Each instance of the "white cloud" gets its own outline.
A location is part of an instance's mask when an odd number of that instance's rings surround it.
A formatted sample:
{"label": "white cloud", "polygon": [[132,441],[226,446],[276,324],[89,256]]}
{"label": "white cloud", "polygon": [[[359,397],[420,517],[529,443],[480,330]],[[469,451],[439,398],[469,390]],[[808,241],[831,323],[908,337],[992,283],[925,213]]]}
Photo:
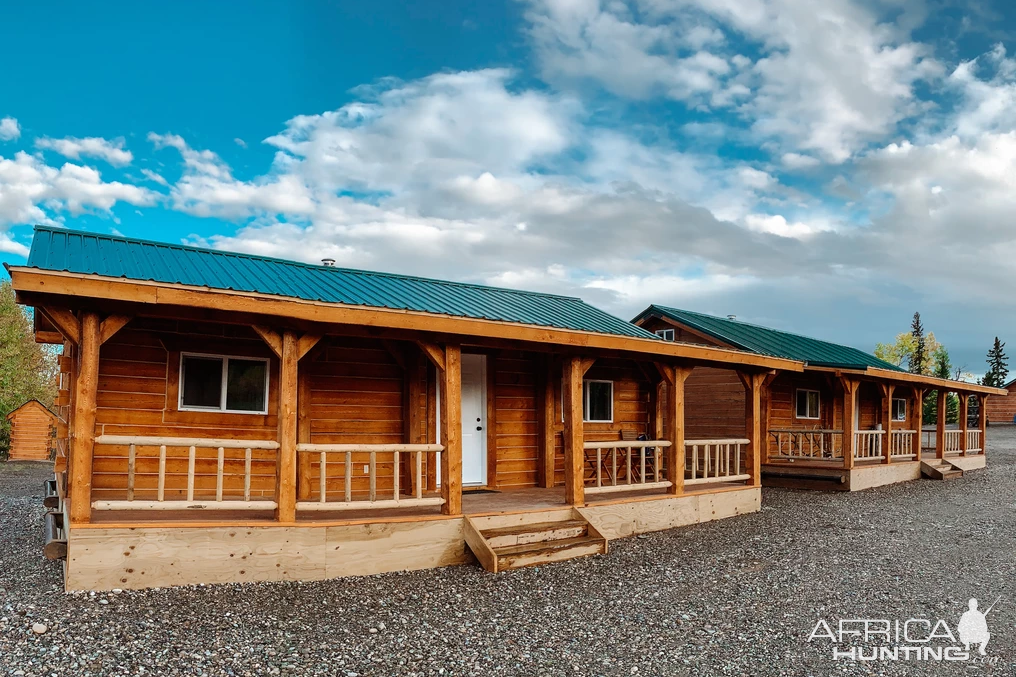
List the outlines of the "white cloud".
{"label": "white cloud", "polygon": [[5,117],[0,120],[0,141],[8,141],[17,140],[21,134],[21,129],[17,119],[10,117]]}
{"label": "white cloud", "polygon": [[810,169],[818,166],[822,163],[817,158],[807,155],[792,152],[783,154],[781,159],[784,166],[791,170],[804,169]]}
{"label": "white cloud", "polygon": [[246,142],[242,139],[238,137],[237,137],[233,139],[234,143],[242,148],[246,149],[248,146]]}
{"label": "white cloud", "polygon": [[56,138],[42,137],[35,141],[36,148],[54,151],[68,158],[77,160],[83,157],[89,157],[101,159],[114,166],[124,166],[130,164],[133,159],[132,153],[124,148],[124,139],[109,140],[98,137],[76,138],[72,137]]}
{"label": "white cloud", "polygon": [[148,169],[143,168],[141,171],[142,175],[149,180],[165,187],[170,187],[169,183],[163,176],[156,172]]}
{"label": "white cloud", "polygon": [[103,181],[99,172],[95,168],[67,163],[58,168],[46,164],[39,158],[20,151],[12,158],[0,157],[0,227],[11,224],[57,223],[63,211],[75,216],[90,210],[108,214],[116,202],[124,202],[138,206],[154,205],[157,195],[142,188],[116,181]]}

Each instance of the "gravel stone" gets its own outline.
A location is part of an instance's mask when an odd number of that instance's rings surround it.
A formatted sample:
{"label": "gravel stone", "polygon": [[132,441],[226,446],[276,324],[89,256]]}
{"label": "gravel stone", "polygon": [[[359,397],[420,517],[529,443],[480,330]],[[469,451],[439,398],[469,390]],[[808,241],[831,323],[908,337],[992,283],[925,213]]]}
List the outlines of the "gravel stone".
{"label": "gravel stone", "polygon": [[[229,584],[95,594],[62,592],[62,564],[42,558],[42,483],[51,472],[44,464],[0,463],[0,675],[115,676],[133,675],[235,677],[334,675],[373,677],[456,675],[540,677],[701,676],[1008,675],[1016,673],[1016,551],[1016,427],[989,428],[989,468],[946,482],[923,480],[851,494],[765,489],[760,513],[611,542],[609,555],[493,575],[471,566],[304,583]],[[993,634],[988,651],[997,664],[832,661],[828,646],[806,640],[819,618],[944,618],[954,627],[971,596],[987,604],[1002,596],[987,620]],[[48,626],[44,635],[31,631],[35,623]]]}

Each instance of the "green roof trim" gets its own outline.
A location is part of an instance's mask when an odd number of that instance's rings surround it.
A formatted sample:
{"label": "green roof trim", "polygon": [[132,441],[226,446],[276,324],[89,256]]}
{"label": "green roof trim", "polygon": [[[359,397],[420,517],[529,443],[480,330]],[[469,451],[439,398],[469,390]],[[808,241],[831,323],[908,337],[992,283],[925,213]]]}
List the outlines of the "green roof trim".
{"label": "green roof trim", "polygon": [[657,305],[652,305],[632,321],[635,322],[655,314],[687,326],[737,348],[758,354],[800,361],[810,366],[863,370],[869,367],[897,371],[904,371],[895,365],[855,348],[731,319]]}
{"label": "green roof trim", "polygon": [[655,335],[590,305],[577,298],[379,272],[348,269],[231,252],[37,225],[26,266],[36,269],[261,294],[346,305],[413,311],[441,315],[641,338],[658,339]]}

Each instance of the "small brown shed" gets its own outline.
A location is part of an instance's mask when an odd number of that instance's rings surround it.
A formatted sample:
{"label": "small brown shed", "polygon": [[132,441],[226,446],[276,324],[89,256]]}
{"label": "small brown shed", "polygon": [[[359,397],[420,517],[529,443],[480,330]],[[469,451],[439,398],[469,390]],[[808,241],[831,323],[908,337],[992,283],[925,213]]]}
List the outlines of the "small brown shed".
{"label": "small brown shed", "polygon": [[994,397],[988,398],[986,410],[987,414],[988,423],[992,425],[999,424],[1011,424],[1016,423],[1016,386],[1016,380],[1013,380],[1003,386],[1010,393],[1010,397]]}
{"label": "small brown shed", "polygon": [[33,399],[20,406],[6,417],[11,423],[11,443],[9,453],[9,460],[23,461],[23,460],[46,461],[51,460],[51,452],[54,442],[54,434],[58,417],[39,401]]}

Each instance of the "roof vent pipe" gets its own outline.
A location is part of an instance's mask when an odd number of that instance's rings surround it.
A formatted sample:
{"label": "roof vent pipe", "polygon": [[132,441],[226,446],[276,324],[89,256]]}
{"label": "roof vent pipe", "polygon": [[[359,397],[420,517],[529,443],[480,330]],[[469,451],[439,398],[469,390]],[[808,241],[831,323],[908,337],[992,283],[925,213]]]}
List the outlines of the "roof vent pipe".
{"label": "roof vent pipe", "polygon": [[731,315],[727,315],[727,319],[733,321],[737,320],[737,316],[733,314],[729,314]]}
{"label": "roof vent pipe", "polygon": [[325,258],[321,260],[322,265],[326,267],[334,267],[335,265],[335,259],[329,258]]}

